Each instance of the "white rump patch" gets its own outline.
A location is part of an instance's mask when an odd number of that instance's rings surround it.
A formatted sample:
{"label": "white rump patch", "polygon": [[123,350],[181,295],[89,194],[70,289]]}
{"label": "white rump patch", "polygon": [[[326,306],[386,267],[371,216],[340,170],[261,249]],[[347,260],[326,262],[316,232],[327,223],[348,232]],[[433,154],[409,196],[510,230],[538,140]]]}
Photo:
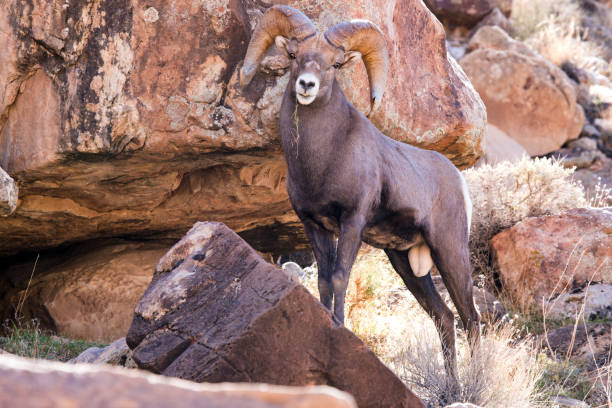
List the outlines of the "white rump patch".
{"label": "white rump patch", "polygon": [[424,243],[420,243],[410,248],[408,254],[409,262],[412,270],[415,276],[419,277],[423,277],[429,273],[433,266],[433,261],[431,257],[430,248]]}

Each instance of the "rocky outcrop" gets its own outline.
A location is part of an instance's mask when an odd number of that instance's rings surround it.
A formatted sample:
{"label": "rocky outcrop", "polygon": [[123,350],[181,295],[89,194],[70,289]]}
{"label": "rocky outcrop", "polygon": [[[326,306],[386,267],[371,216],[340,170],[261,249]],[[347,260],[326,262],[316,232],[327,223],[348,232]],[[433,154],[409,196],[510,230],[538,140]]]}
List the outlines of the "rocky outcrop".
{"label": "rocky outcrop", "polygon": [[[165,2],[160,0],[45,1],[22,2],[8,0],[0,19],[0,164],[20,185],[20,206],[12,216],[0,222],[0,246],[0,256],[110,236],[162,236],[178,240],[197,219],[221,220],[239,232],[261,251],[281,253],[304,246],[306,242],[299,223],[290,206],[284,184],[286,170],[278,139],[278,115],[282,93],[287,82],[286,62],[272,51],[247,89],[240,89],[237,76],[252,29],[270,2],[219,0]],[[420,1],[343,1],[297,0],[282,2],[303,10],[321,30],[350,18],[369,18],[382,27],[389,45],[391,74],[382,106],[371,119],[386,134],[398,140],[441,151],[462,168],[471,165],[481,156],[480,139],[486,120],[484,106],[460,68],[446,53],[443,27]],[[358,64],[341,74],[340,83],[350,100],[363,111],[368,104],[367,78],[364,67]]]}
{"label": "rocky outcrop", "polygon": [[612,283],[612,210],[587,208],[568,211],[559,215],[527,218],[513,227],[503,231],[490,240],[494,263],[506,292],[520,301],[542,305],[541,301],[559,293],[581,287],[590,281]]}
{"label": "rocky outcrop", "polygon": [[84,365],[77,366],[53,362],[0,355],[0,406],[13,407],[79,407],[104,408],[108,407],[163,408],[177,406],[188,408],[207,407],[276,408],[282,407],[293,408],[299,407],[308,408],[322,407],[337,408],[357,408],[353,398],[347,394],[326,386],[304,387],[286,387],[261,384],[196,384],[191,382],[163,377],[141,372],[104,366]]}
{"label": "rocky outcrop", "polygon": [[5,217],[10,215],[14,212],[17,205],[18,189],[13,179],[0,167],[0,217]]}
{"label": "rocky outcrop", "polygon": [[0,267],[0,307],[0,320],[14,318],[16,306],[20,308],[19,313],[25,321],[36,317],[41,328],[55,331],[62,336],[107,342],[124,336],[130,325],[134,308],[151,280],[155,265],[173,243],[162,241],[136,242],[125,240],[114,240],[107,242],[92,242],[65,249],[40,253],[38,261],[36,255],[15,261],[12,266],[5,268]]}
{"label": "rocky outcrop", "polygon": [[559,148],[567,141],[579,136],[585,118],[584,111],[577,103],[576,87],[563,71],[519,42],[512,39],[502,30],[496,27],[484,26],[472,38],[469,43],[472,50],[460,60],[461,65],[481,96],[487,108],[489,122],[507,134],[524,147],[531,156],[549,153]]}
{"label": "rocky outcrop", "polygon": [[135,310],[133,322],[126,339],[133,352],[133,358],[140,368],[170,376],[201,382],[262,382],[286,385],[327,384],[353,394],[359,406],[422,407],[422,403],[402,383],[360,340],[334,318],[331,313],[292,277],[281,269],[265,262],[239,237],[222,223],[198,223],[159,262],[152,281]]}

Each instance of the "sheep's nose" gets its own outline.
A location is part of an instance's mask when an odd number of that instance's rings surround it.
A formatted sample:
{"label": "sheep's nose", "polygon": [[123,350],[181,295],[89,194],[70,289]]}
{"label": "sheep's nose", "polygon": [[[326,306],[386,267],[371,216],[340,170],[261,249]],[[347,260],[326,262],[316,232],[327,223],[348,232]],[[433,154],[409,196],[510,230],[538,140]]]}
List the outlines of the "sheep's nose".
{"label": "sheep's nose", "polygon": [[316,83],[313,81],[307,81],[303,79],[300,79],[299,81],[299,85],[306,91],[310,90],[311,88],[315,87]]}

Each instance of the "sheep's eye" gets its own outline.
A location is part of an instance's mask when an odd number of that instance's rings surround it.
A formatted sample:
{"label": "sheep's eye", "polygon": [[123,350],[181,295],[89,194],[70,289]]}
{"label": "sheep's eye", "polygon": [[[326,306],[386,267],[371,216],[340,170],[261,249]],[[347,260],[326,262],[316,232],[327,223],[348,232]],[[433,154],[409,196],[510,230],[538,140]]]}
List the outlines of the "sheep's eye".
{"label": "sheep's eye", "polygon": [[336,69],[339,69],[340,68],[342,64],[338,62],[337,61],[334,65],[333,63],[333,67]]}
{"label": "sheep's eye", "polygon": [[289,58],[293,60],[293,59],[297,58],[296,57],[295,53],[289,53]]}

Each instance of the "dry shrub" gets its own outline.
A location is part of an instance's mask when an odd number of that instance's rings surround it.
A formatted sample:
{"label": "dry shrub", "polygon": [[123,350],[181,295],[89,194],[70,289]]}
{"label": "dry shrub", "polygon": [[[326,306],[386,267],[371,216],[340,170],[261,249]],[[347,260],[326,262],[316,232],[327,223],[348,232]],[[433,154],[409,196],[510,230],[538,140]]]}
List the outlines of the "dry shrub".
{"label": "dry shrub", "polygon": [[574,170],[565,168],[560,162],[547,158],[530,159],[525,157],[517,162],[503,162],[493,166],[486,164],[480,167],[466,170],[463,173],[468,185],[473,205],[473,213],[471,229],[470,248],[472,266],[477,273],[492,276],[490,258],[489,239],[504,229],[511,227],[526,217],[557,214],[570,209],[586,206],[588,204],[581,184],[572,178]]}
{"label": "dry shrub", "polygon": [[[445,372],[440,341],[432,319],[423,310],[394,271],[384,252],[365,246],[360,252],[352,270],[346,300],[346,326],[371,348],[383,362],[389,366],[429,406],[436,407],[459,401],[470,401],[488,407],[527,407],[537,396],[534,386],[537,375],[532,354],[526,344],[510,345],[512,332],[510,328],[503,328],[483,336],[482,349],[472,359],[463,330],[458,331],[457,343],[461,390],[457,390]],[[301,281],[317,298],[316,281],[316,268],[307,268],[307,276]]]}
{"label": "dry shrub", "polygon": [[601,57],[602,53],[600,47],[588,40],[588,33],[582,29],[582,23],[584,19],[584,13],[576,0],[514,0],[512,7],[512,20],[516,29],[517,36],[534,50],[555,64],[560,65],[566,62],[571,62],[579,67],[597,72],[607,76],[609,68],[608,63]]}
{"label": "dry shrub", "polygon": [[465,341],[457,342],[459,389],[446,373],[440,349],[439,337],[432,322],[416,321],[413,329],[403,342],[404,348],[394,356],[391,366],[403,381],[430,407],[442,407],[455,402],[468,402],[488,408],[501,407],[506,408],[539,406],[538,402],[541,398],[536,386],[541,372],[534,347],[528,341],[518,342],[514,340],[514,329],[510,326],[501,326],[491,330],[483,335],[480,346],[473,354]]}

